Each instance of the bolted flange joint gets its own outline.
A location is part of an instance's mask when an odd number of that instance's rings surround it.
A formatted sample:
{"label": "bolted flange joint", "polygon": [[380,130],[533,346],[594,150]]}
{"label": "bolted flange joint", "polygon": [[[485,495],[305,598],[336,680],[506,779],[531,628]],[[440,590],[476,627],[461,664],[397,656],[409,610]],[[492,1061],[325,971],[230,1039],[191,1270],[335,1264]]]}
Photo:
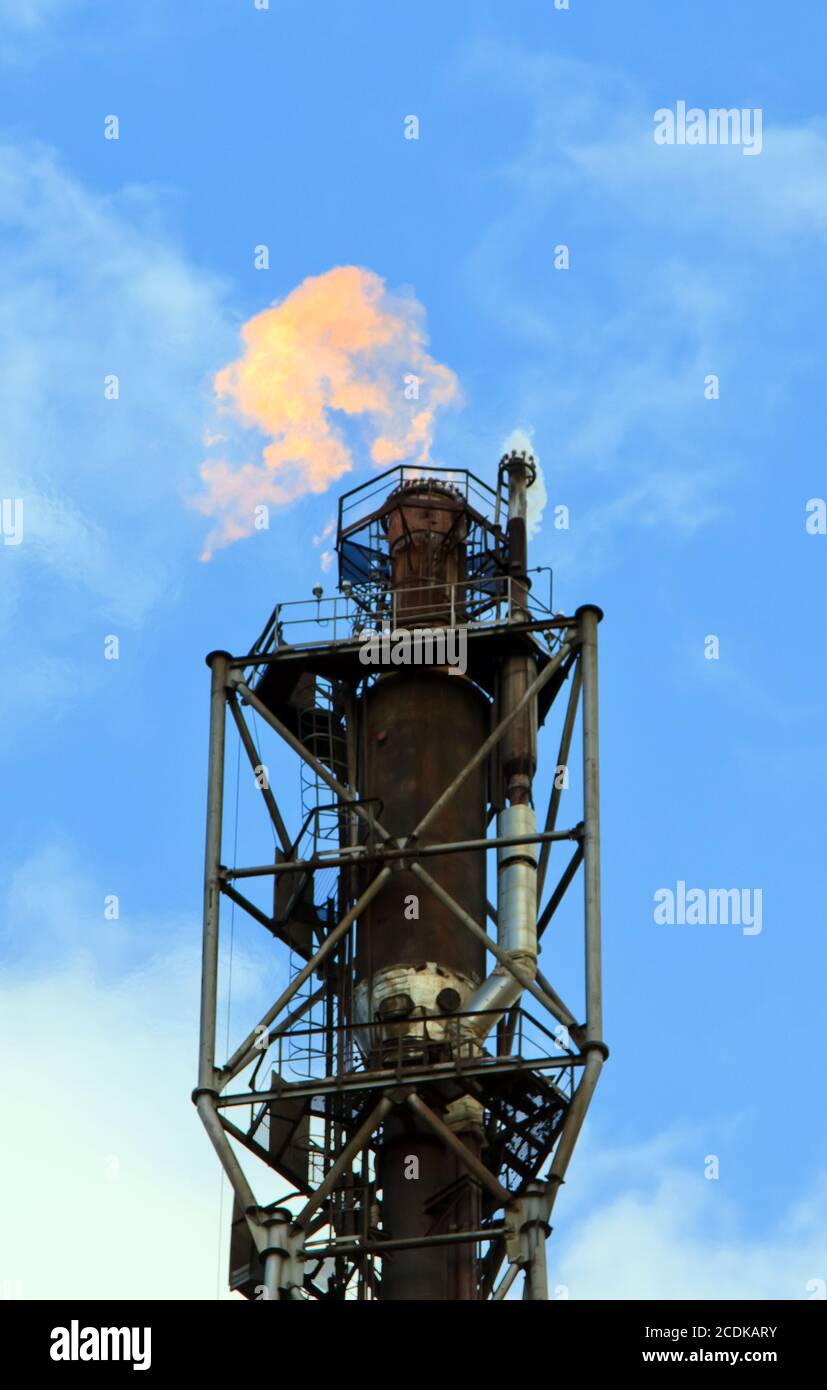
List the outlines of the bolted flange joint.
{"label": "bolted flange joint", "polygon": [[527,1187],[523,1195],[512,1203],[506,1211],[506,1218],[511,1229],[506,1238],[506,1252],[509,1263],[524,1269],[530,1265],[538,1242],[545,1240],[552,1231],[546,1219],[545,1198],[545,1184],[532,1182]]}
{"label": "bolted flange joint", "polygon": [[264,1269],[264,1297],[270,1300],[292,1299],[303,1295],[303,1283],[304,1275],[302,1259],[304,1232],[294,1225],[291,1212],[284,1208],[259,1209],[254,1220],[261,1230],[257,1240],[258,1253]]}

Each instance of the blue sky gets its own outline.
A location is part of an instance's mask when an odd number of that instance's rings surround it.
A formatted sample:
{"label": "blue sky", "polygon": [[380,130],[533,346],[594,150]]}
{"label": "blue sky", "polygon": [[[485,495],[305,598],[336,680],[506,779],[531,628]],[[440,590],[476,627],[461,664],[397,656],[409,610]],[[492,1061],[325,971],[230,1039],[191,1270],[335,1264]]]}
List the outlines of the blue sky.
{"label": "blue sky", "polygon": [[[434,457],[492,480],[504,438],[517,426],[532,431],[550,499],[532,562],[554,566],[556,606],[600,603],[606,1034],[612,1053],[556,1212],[552,1274],[577,1296],[804,1296],[808,1280],[827,1279],[827,1148],[816,1079],[823,1065],[825,734],[822,596],[827,539],[805,530],[807,500],[827,495],[823,443],[827,125],[822,74],[827,15],[817,7],[758,0],[749,7],[575,1],[562,13],[548,0],[332,4],[130,0],[0,0],[0,299],[3,396],[0,496],[25,500],[24,542],[0,547],[1,745],[6,812],[0,855],[3,1034],[15,1153],[4,1154],[6,1199],[24,1178],[46,1203],[64,1202],[81,1248],[44,1271],[31,1221],[9,1213],[0,1279],[24,1279],[28,1297],[67,1291],[175,1294],[178,1279],[154,1267],[165,1219],[185,1220],[197,1256],[190,1296],[214,1297],[220,1175],[187,1097],[194,1075],[207,703],[206,651],[247,648],[276,599],[305,597],[321,576],[316,536],[333,514],[336,491],[299,501],[263,531],[199,562],[208,523],[195,509],[214,372],[238,355],[241,324],[308,277],[350,263],[368,268],[424,305],[432,354],[458,374],[465,403],[439,420]],[[762,109],[763,151],[654,145],[653,112],[678,103]],[[677,883],[763,890],[763,930],[654,924],[653,893]],[[268,992],[266,943],[240,926],[232,1005],[240,1028]],[[560,921],[560,980],[573,982],[576,905]],[[111,1228],[126,1221],[137,1254],[132,1270],[121,1269]],[[551,505],[570,507],[570,531],[552,529]],[[121,920],[103,921],[103,896],[119,895]],[[103,377],[119,374],[120,400],[104,401]],[[270,270],[254,270],[253,246],[269,244]],[[298,775],[286,761],[287,803],[297,805]],[[554,246],[570,246],[571,269],[554,270]],[[105,635],[120,637],[120,660],[103,660]],[[120,140],[103,140],[103,119],[119,116]],[[419,115],[420,140],[403,139],[403,119]],[[721,1158],[717,1183],[702,1176],[709,1153]],[[704,398],[707,374],[720,376],[720,400]],[[720,637],[719,660],[704,659],[706,635]],[[355,443],[354,483],[371,475]]]}

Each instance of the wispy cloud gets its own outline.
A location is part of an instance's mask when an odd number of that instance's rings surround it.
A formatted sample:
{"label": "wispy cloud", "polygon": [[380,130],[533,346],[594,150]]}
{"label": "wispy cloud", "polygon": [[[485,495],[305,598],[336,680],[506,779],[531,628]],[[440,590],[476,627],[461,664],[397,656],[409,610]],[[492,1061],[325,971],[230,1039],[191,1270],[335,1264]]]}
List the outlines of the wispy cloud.
{"label": "wispy cloud", "polygon": [[[739,641],[737,631],[713,633],[722,644],[718,660],[704,660],[702,646],[706,633],[677,648],[677,664],[682,680],[690,682],[697,690],[724,702],[741,716],[776,725],[779,730],[811,730],[815,723],[820,727],[823,716],[824,699],[805,703],[799,697],[804,688],[797,680],[795,671],[768,672],[764,651],[759,651],[752,664],[758,669],[750,669],[747,653],[738,651]],[[797,776],[802,776],[801,760],[799,756]]]}
{"label": "wispy cloud", "polygon": [[93,192],[64,170],[48,148],[0,143],[0,365],[5,387],[0,459],[0,496],[22,500],[24,537],[18,546],[0,545],[4,597],[0,612],[7,675],[3,704],[31,718],[58,689],[89,688],[91,673],[80,669],[65,640],[82,621],[99,620],[103,633],[139,626],[174,595],[187,566],[197,563],[204,525],[185,508],[185,494],[195,486],[201,455],[199,443],[211,370],[234,338],[219,281],[196,267],[160,232],[158,198],[151,191],[133,188],[108,197]]}
{"label": "wispy cloud", "polygon": [[[0,145],[0,223],[3,350],[0,364],[8,389],[0,462],[3,495],[24,499],[24,544],[4,551],[4,563],[41,566],[63,581],[80,585],[94,604],[123,622],[140,622],[173,585],[180,558],[197,545],[196,529],[182,508],[182,491],[197,474],[199,433],[210,368],[232,334],[222,306],[222,287],[149,226],[153,196],[134,190],[110,197],[93,194],[61,168],[52,153],[40,147],[19,147]],[[109,399],[105,395],[106,377],[118,377]]]}
{"label": "wispy cloud", "polygon": [[16,29],[27,31],[40,29],[57,15],[76,8],[81,4],[87,3],[87,0],[0,0],[0,24]]}
{"label": "wispy cloud", "polygon": [[[586,499],[578,509],[579,552],[588,531],[590,565],[598,565],[613,548],[612,527],[656,524],[688,532],[728,511],[732,487],[767,412],[777,406],[793,368],[785,350],[770,393],[759,389],[763,376],[755,353],[775,333],[784,335],[791,296],[808,312],[807,283],[799,282],[794,257],[778,258],[779,235],[820,241],[827,227],[827,124],[817,119],[796,128],[780,128],[766,116],[761,157],[745,160],[737,147],[658,147],[652,138],[654,106],[645,92],[613,68],[485,42],[469,47],[463,70],[469,91],[495,76],[520,94],[524,137],[509,160],[486,174],[497,211],[467,262],[468,289],[524,358],[510,385],[516,415],[533,420],[554,502],[583,496],[582,481],[589,478]],[[715,426],[736,392],[741,409],[722,432]],[[708,375],[719,376],[721,402],[704,398]],[[557,245],[569,247],[570,269],[554,268]],[[791,343],[792,359],[807,349]],[[599,487],[600,504],[587,501]]]}
{"label": "wispy cloud", "polygon": [[717,1180],[704,1178],[704,1142],[696,1136],[697,1159],[692,1166],[687,1160],[688,1136],[670,1133],[624,1147],[611,1144],[599,1152],[589,1147],[575,1156],[576,1182],[563,1189],[556,1208],[557,1228],[549,1247],[551,1288],[565,1286],[571,1299],[805,1299],[813,1295],[812,1281],[827,1280],[827,1174],[812,1179],[809,1189],[761,1214],[746,1210],[744,1197],[727,1177],[725,1163]]}
{"label": "wispy cloud", "polygon": [[0,0],[0,62],[15,66],[28,66],[47,48],[57,41],[56,31],[61,21],[90,7],[92,0]]}

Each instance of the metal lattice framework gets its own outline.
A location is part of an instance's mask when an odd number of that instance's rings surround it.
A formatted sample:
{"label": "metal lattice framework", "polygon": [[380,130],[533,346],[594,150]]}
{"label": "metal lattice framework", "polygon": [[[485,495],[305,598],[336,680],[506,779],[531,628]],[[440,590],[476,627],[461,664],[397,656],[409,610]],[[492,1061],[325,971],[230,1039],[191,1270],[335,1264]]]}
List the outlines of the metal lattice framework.
{"label": "metal lattice framework", "polygon": [[[320,626],[321,641],[286,643],[279,609],[252,650],[239,658],[221,651],[210,654],[211,695],[199,1075],[193,1098],[235,1194],[232,1284],[249,1296],[283,1299],[375,1298],[386,1260],[412,1245],[473,1243],[480,1251],[478,1298],[504,1299],[520,1270],[525,1272],[525,1298],[547,1298],[545,1242],[552,1210],[605,1058],[601,995],[597,655],[598,609],[586,605],[571,617],[524,611],[517,623],[494,606],[487,623],[468,623],[469,666],[476,670],[529,643],[538,672],[518,703],[492,725],[490,732],[424,816],[401,837],[383,826],[381,807],[360,797],[350,732],[357,686],[366,676],[358,661],[359,638]],[[570,828],[557,829],[562,789],[555,777],[544,822],[536,834],[538,906],[543,900],[552,844],[570,842],[572,853],[538,913],[537,932],[541,941],[581,866],[583,870],[585,1017],[577,1018],[539,967],[535,977],[522,973],[481,922],[474,920],[429,871],[444,856],[494,851],[516,840],[494,835],[471,841],[422,843],[422,837],[479,766],[492,758],[512,721],[528,708],[538,708],[542,724],[558,704],[562,719],[556,767],[568,764],[579,710],[582,748],[582,818]],[[525,993],[491,1034],[488,1047],[469,1054],[460,1045],[463,1013],[450,1015],[458,1043],[411,1056],[403,1044],[377,1068],[350,1013],[355,923],[399,868],[407,871],[516,979]],[[391,1240],[383,1232],[373,1153],[387,1117],[407,1113],[454,1152],[463,1176],[435,1209],[430,1233],[415,1240]],[[220,907],[224,897],[249,914],[293,963],[292,975],[276,1000],[222,1063],[216,1058]],[[274,828],[277,850],[273,863],[226,866],[222,857],[225,746],[228,713],[260,786],[262,809]],[[248,710],[282,741],[330,796],[323,813],[339,817],[338,844],[317,836],[312,807],[294,838],[288,830],[247,718]],[[271,694],[283,676],[292,688],[301,677],[328,682],[329,722],[307,733]],[[484,1105],[487,1141],[481,1158],[442,1118],[447,1103],[469,1094]],[[280,1175],[289,1189],[276,1205],[260,1204],[238,1157],[245,1150]],[[248,879],[273,881],[273,910],[267,913],[242,891]],[[336,872],[336,892],[319,903],[313,884],[330,869]],[[477,1224],[464,1225],[469,1184],[476,1195]],[[306,1074],[289,1080],[291,1058],[304,1057]],[[329,624],[336,611],[323,613],[319,601],[316,621]]]}

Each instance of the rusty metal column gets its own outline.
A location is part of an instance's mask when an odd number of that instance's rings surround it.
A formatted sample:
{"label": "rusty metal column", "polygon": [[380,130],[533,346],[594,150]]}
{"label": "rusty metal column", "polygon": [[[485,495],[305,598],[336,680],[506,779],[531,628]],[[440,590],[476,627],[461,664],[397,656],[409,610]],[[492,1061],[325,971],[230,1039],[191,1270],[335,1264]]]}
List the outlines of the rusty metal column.
{"label": "rusty metal column", "polygon": [[529,585],[527,571],[528,558],[527,513],[527,491],[536,479],[536,466],[532,457],[524,452],[512,452],[501,460],[500,469],[507,473],[509,490],[507,530],[508,534],[511,582],[510,618],[514,618],[522,613],[527,614]]}
{"label": "rusty metal column", "polygon": [[599,606],[585,605],[577,610],[581,643],[583,708],[584,886],[587,1018],[586,1023],[586,1044],[602,1041],[601,925],[598,710],[597,626],[603,615]]}
{"label": "rusty metal column", "polygon": [[[468,842],[468,852],[434,859],[437,883],[474,919],[484,918],[486,870],[484,847],[486,840],[486,771],[483,758],[473,759],[488,737],[490,718],[487,698],[464,671],[452,670],[444,648],[385,669],[359,699],[359,789],[366,803],[381,802],[383,824],[394,837],[416,836],[416,848],[426,852],[444,842]],[[402,1084],[407,1065],[429,1065],[453,1046],[444,1018],[461,1007],[485,975],[485,942],[464,931],[439,896],[420,911],[416,866],[401,863],[356,925],[354,1012],[370,1065],[395,1069]],[[476,1242],[428,1245],[429,1236],[480,1228],[476,1191],[451,1148],[457,1133],[482,1146],[483,1112],[479,1100],[462,1096],[446,1108],[447,1124],[435,1133],[421,1114],[399,1112],[389,1117],[376,1148],[383,1233],[393,1246],[383,1260],[380,1297],[383,1301],[470,1300],[477,1298],[479,1274]],[[388,496],[383,522],[388,537],[395,630],[406,632],[465,627],[466,536],[471,508],[461,489],[427,477],[405,481]],[[446,796],[446,780],[454,789],[460,776],[465,780],[466,796]]]}
{"label": "rusty metal column", "polygon": [[215,1062],[218,954],[220,899],[220,867],[222,834],[226,696],[230,654],[223,651],[214,651],[205,658],[212,674],[211,693],[204,891],[202,954],[202,974],[198,1090],[215,1090]]}
{"label": "rusty metal column", "polygon": [[[510,592],[509,623],[517,624],[529,620],[527,558],[527,491],[537,477],[533,458],[524,454],[513,453],[503,458],[500,468],[507,473],[509,489],[508,518]],[[537,725],[536,704],[532,704],[513,722],[504,739],[500,752],[500,762],[504,781],[503,792],[512,805],[531,806],[531,788],[536,766],[536,735]],[[536,664],[530,655],[514,653],[506,657],[501,671],[500,708],[505,715],[518,704],[536,676]]]}

